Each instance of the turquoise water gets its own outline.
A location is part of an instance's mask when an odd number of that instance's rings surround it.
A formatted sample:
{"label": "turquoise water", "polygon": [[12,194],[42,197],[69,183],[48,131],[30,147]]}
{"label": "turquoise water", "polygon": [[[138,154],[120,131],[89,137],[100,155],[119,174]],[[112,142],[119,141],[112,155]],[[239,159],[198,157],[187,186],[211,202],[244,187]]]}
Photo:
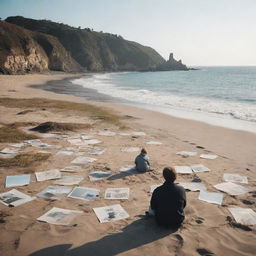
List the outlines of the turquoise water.
{"label": "turquoise water", "polygon": [[[256,131],[256,67],[201,67],[200,70],[194,71],[149,72],[136,72],[96,74],[89,78],[82,78],[74,80],[73,83],[78,84],[86,88],[96,89],[98,92],[121,99],[127,104],[136,105],[179,117],[193,119],[236,129],[236,128],[244,130]],[[243,123],[233,122],[236,120],[244,121]],[[219,124],[220,120],[222,124]]]}

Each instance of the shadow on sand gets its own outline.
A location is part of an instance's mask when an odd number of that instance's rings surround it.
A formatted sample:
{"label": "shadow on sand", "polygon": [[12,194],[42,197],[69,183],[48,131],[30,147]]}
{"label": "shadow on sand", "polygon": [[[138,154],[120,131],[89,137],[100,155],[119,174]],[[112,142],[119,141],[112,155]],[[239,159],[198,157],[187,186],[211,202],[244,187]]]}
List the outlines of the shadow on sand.
{"label": "shadow on sand", "polygon": [[148,173],[146,172],[140,172],[135,169],[136,168],[132,168],[130,169],[129,169],[125,171],[121,171],[118,173],[113,175],[106,179],[110,180],[114,180],[121,179],[128,176],[142,174]]}
{"label": "shadow on sand", "polygon": [[175,230],[165,229],[157,226],[153,218],[144,218],[146,217],[140,219],[133,222],[124,228],[118,233],[108,235],[96,241],[90,242],[78,247],[71,249],[72,244],[62,244],[42,249],[35,252],[28,256],[92,256],[97,256],[116,255],[130,250],[152,242],[162,238],[177,231],[177,229]]}

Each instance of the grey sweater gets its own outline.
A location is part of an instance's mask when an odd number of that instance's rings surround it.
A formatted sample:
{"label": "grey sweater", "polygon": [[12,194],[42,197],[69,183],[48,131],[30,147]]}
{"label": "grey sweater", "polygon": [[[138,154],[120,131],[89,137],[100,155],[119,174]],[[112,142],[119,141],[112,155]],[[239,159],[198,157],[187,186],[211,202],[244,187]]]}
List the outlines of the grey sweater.
{"label": "grey sweater", "polygon": [[148,154],[144,154],[142,153],[136,157],[135,162],[137,171],[141,172],[145,172],[149,170],[149,165],[150,167],[149,161],[149,159],[147,155]]}

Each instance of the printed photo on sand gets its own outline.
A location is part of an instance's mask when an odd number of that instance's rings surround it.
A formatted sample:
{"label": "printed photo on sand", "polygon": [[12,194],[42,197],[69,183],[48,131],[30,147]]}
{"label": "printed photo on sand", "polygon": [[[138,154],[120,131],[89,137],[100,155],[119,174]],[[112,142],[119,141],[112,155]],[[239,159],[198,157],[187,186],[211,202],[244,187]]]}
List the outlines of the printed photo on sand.
{"label": "printed photo on sand", "polygon": [[52,224],[59,225],[68,225],[72,222],[74,218],[84,213],[81,211],[64,209],[55,207],[54,207],[36,220],[40,221],[45,222]]}
{"label": "printed photo on sand", "polygon": [[94,199],[94,198],[99,196],[99,194],[100,190],[86,187],[75,187],[72,191],[68,196],[69,197],[79,199],[86,200],[88,201]]}
{"label": "printed photo on sand", "polygon": [[35,197],[31,197],[15,189],[12,189],[11,191],[3,193],[0,194],[0,202],[8,206],[17,206],[33,200],[35,199]]}
{"label": "printed photo on sand", "polygon": [[117,205],[113,205],[104,207],[93,208],[94,211],[96,215],[100,222],[101,223],[109,222],[127,218],[129,217],[129,214],[122,208],[120,204],[115,204]]}
{"label": "printed photo on sand", "polygon": [[130,190],[129,188],[108,188],[107,190],[106,188],[105,195],[105,199],[127,199],[129,198],[129,194]]}

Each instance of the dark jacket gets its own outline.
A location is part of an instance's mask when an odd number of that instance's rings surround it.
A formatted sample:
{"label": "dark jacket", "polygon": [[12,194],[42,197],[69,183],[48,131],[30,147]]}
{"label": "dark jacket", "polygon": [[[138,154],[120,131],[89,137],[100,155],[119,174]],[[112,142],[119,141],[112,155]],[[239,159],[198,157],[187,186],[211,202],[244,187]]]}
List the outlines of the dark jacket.
{"label": "dark jacket", "polygon": [[161,186],[156,188],[153,193],[150,204],[151,208],[154,210],[157,223],[162,226],[171,227],[179,227],[183,221],[185,217],[183,209],[185,208],[186,204],[186,197],[185,190],[183,187],[171,182],[166,182]]}
{"label": "dark jacket", "polygon": [[148,166],[150,166],[149,162],[149,158],[148,158],[147,154],[145,154],[141,153],[141,154],[137,156],[135,160],[136,168],[139,172],[144,172],[148,171],[150,167]]}

